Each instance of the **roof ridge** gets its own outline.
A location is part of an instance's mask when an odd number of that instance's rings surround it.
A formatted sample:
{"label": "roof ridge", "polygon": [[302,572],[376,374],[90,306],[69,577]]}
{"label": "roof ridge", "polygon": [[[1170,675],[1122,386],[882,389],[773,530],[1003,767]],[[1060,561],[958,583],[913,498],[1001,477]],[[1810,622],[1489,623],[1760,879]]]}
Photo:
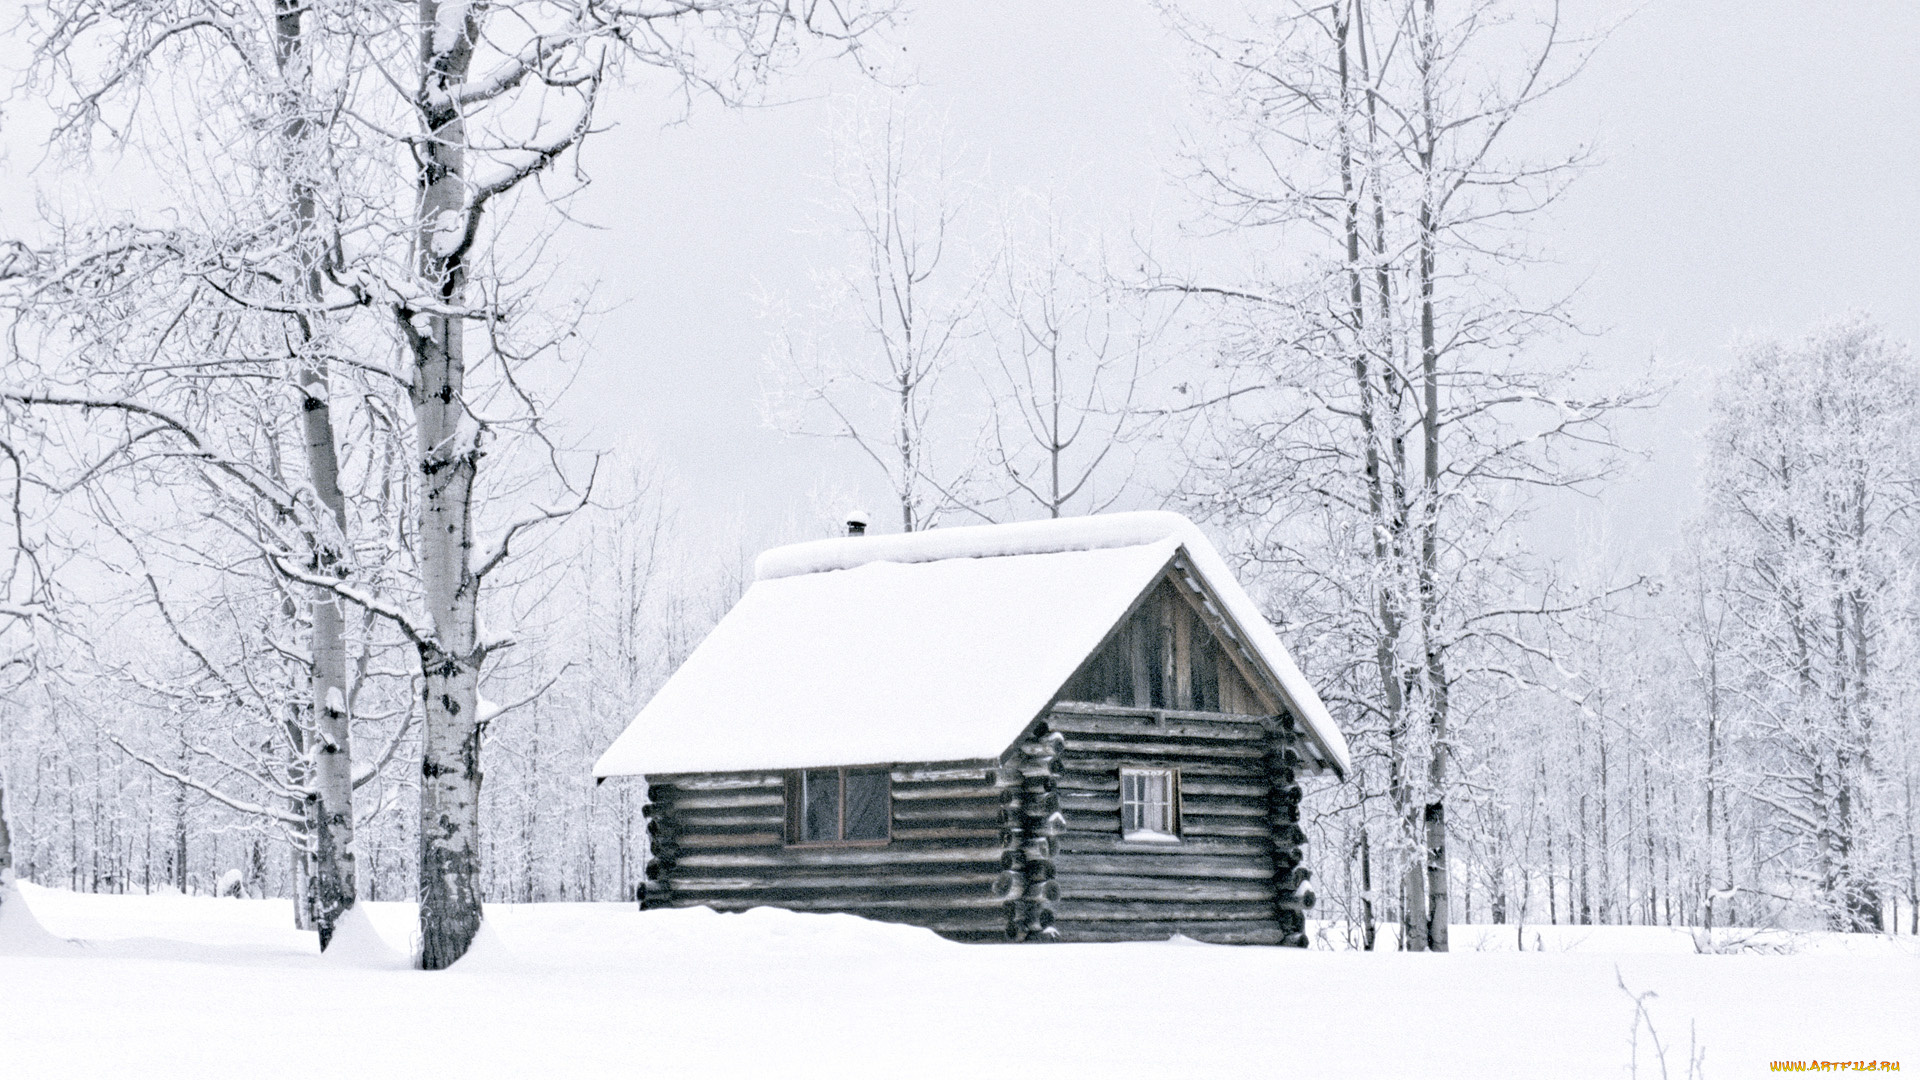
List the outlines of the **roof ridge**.
{"label": "roof ridge", "polygon": [[843,570],[878,562],[919,563],[951,559],[1002,557],[1141,546],[1175,538],[1185,543],[1202,536],[1186,517],[1172,511],[1138,511],[1033,521],[944,528],[911,533],[823,539],[773,548],[760,555],[755,564],[756,581]]}

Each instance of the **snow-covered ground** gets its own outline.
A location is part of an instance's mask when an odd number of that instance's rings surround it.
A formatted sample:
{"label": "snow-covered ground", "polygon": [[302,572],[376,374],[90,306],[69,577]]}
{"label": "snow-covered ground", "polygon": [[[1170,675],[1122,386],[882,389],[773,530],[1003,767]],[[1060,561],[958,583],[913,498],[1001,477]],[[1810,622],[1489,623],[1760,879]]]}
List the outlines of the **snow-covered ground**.
{"label": "snow-covered ground", "polygon": [[[449,973],[406,970],[411,905],[362,904],[370,918],[325,959],[291,924],[288,901],[83,895],[23,886],[24,900],[56,939],[33,941],[0,915],[0,1078],[297,1077],[986,1077],[1629,1077],[1633,1003],[1617,984],[1659,994],[1647,1003],[1675,1080],[1684,1077],[1690,1025],[1714,1080],[1765,1075],[1773,1059],[1892,1060],[1920,1073],[1920,958],[1912,939],[1806,935],[1772,941],[1787,952],[1700,956],[1687,932],[1648,928],[1527,928],[1518,940],[1513,927],[1457,927],[1451,955],[1221,947],[1183,943],[965,947],[912,928],[764,909],[733,916],[698,910],[639,913],[626,904],[491,905],[488,937]],[[1642,1027],[1639,1078],[1661,1077]]]}

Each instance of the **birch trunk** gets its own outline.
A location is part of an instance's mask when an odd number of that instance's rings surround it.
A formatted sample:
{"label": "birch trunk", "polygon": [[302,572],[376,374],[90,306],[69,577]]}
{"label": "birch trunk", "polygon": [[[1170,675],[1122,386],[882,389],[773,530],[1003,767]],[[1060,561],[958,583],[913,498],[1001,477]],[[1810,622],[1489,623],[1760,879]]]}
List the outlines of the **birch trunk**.
{"label": "birch trunk", "polygon": [[[300,298],[308,310],[296,317],[302,344],[299,374],[304,449],[309,483],[322,510],[310,542],[310,570],[326,578],[342,576],[347,518],[341,487],[324,340],[319,323],[325,298],[322,274],[327,246],[318,226],[318,200],[313,178],[324,157],[307,113],[309,70],[302,20],[307,6],[299,0],[275,0],[274,53],[281,84],[282,151],[289,180]],[[345,617],[339,597],[326,587],[311,587],[310,690],[314,723],[311,783],[308,794],[313,853],[312,918],[323,951],[329,946],[336,921],[355,903],[353,764],[348,696]]]}
{"label": "birch trunk", "polygon": [[1423,187],[1419,211],[1419,244],[1416,268],[1419,305],[1422,392],[1423,480],[1418,592],[1425,656],[1426,701],[1430,739],[1424,829],[1428,948],[1447,951],[1449,912],[1449,873],[1446,844],[1445,791],[1450,688],[1439,633],[1438,551],[1439,547],[1441,425],[1435,303],[1438,237],[1435,162],[1439,134],[1434,97],[1435,65],[1438,58],[1435,0],[1424,0],[1418,49],[1421,84],[1422,133],[1418,158]]}
{"label": "birch trunk", "polygon": [[478,30],[472,9],[462,0],[420,0],[422,87],[417,104],[429,135],[420,151],[416,235],[421,281],[433,292],[434,312],[402,312],[402,325],[413,354],[412,400],[420,455],[420,563],[430,635],[418,644],[424,679],[419,890],[423,969],[438,970],[453,964],[469,949],[481,923],[479,821],[481,779],[478,686],[477,580],[470,560],[473,546],[472,497],[479,455],[479,431],[466,414],[464,337],[467,276],[465,262],[479,211],[468,202],[465,119],[453,93],[467,78]]}

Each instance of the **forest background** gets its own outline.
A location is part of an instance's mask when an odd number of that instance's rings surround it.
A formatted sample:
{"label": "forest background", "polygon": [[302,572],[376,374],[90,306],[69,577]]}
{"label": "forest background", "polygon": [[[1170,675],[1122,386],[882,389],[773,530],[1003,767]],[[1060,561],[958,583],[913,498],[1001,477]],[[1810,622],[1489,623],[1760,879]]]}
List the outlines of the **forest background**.
{"label": "forest background", "polygon": [[[873,30],[857,55],[798,56],[772,85],[657,61],[741,44],[672,41],[608,82],[587,129],[536,168],[522,207],[490,234],[489,303],[535,315],[488,339],[497,368],[473,399],[502,434],[473,504],[483,538],[525,537],[479,601],[476,729],[487,782],[475,781],[479,893],[494,900],[630,899],[646,860],[635,785],[592,786],[587,766],[747,584],[754,552],[831,533],[858,506],[884,530],[1166,505],[1202,519],[1240,565],[1359,749],[1355,779],[1311,795],[1319,913],[1443,948],[1447,921],[1803,925],[1915,932],[1917,740],[1907,651],[1916,626],[1913,311],[1915,222],[1911,11],[1871,4],[1845,23],[1781,3],[1660,5],[1570,14],[1530,84],[1554,11],[1548,4],[1440,5],[1431,55],[1461,46],[1450,105],[1499,145],[1491,159],[1421,158],[1416,122],[1355,155],[1370,84],[1395,108],[1420,99],[1420,4],[1333,4],[1309,24],[1243,18],[1230,6],[978,6],[907,13]],[[245,92],[210,108],[164,70],[122,117],[160,100],[175,110],[128,128],[71,106],[102,85],[99,41],[49,59],[52,3],[9,46],[5,238],[12,313],[3,421],[18,507],[9,536],[0,750],[14,867],[28,879],[85,890],[232,890],[291,897],[309,919],[323,849],[311,804],[347,785],[352,900],[412,897],[420,876],[421,675],[406,621],[380,612],[423,596],[406,405],[384,359],[332,373],[348,545],[364,582],[262,548],[308,543],[174,453],[132,456],[127,404],[175,402],[236,461],[272,474],[303,438],[274,395],[312,378],[297,357],[226,373],[219,393],[157,374],[175,310],[210,320],[174,363],[259,348],[288,315],[193,291],[233,268],[229,233],[270,155],[237,163],[199,145],[248,131]],[[212,246],[71,283],[71,270],[173,215],[215,224]],[[385,593],[339,592],[342,709],[316,688],[313,597],[356,581]],[[1341,171],[1375,169],[1387,226],[1367,258],[1346,244]],[[1422,236],[1435,240],[1440,335],[1433,405],[1420,396]],[[1404,512],[1367,504],[1394,446],[1363,419],[1406,434]],[[1452,176],[1495,199],[1423,233],[1420,211]],[[331,711],[350,729],[355,767],[324,797],[319,752]],[[1374,84],[1337,64],[1369,31],[1385,44]],[[381,211],[395,237],[420,224],[397,199]],[[1341,310],[1358,278],[1377,321]],[[1366,357],[1392,371],[1343,382]]]}

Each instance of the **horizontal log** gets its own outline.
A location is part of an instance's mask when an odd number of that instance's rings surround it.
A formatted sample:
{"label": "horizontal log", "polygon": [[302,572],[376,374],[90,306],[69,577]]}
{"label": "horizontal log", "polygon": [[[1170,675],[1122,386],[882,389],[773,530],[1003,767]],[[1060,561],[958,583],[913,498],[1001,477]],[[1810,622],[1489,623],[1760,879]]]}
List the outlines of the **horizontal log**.
{"label": "horizontal log", "polygon": [[998,799],[981,799],[955,800],[949,799],[910,803],[894,803],[893,818],[897,821],[999,821],[1002,808]]}
{"label": "horizontal log", "polygon": [[674,888],[717,893],[746,893],[773,887],[801,892],[829,892],[849,890],[930,888],[954,891],[991,889],[1002,875],[995,870],[970,867],[966,869],[928,872],[925,868],[911,868],[898,872],[872,873],[851,873],[832,868],[813,870],[786,869],[750,875],[705,876],[683,869],[674,874]]}
{"label": "horizontal log", "polygon": [[1225,711],[1162,709],[1144,707],[1062,701],[1053,704],[1048,721],[1082,718],[1091,716],[1125,718],[1161,718],[1173,720],[1192,720],[1206,722],[1225,722],[1264,727],[1276,723],[1276,718],[1263,714]]}
{"label": "horizontal log", "polygon": [[[870,908],[855,912],[837,910],[803,909],[815,913],[835,913],[858,914],[879,921],[909,924],[935,930],[990,932],[1002,929],[1005,924],[1004,912],[997,904],[985,908],[911,909]],[[782,907],[786,906],[744,902],[719,901],[694,903],[675,897],[670,906],[680,908],[705,906],[719,912],[743,912],[758,907]]]}
{"label": "horizontal log", "polygon": [[892,797],[894,801],[918,802],[924,800],[998,798],[1002,789],[994,784],[976,782],[971,784],[945,783],[913,784],[895,784],[892,788]]}
{"label": "horizontal log", "polygon": [[905,849],[900,843],[877,847],[810,848],[787,848],[771,852],[703,853],[685,856],[679,864],[689,868],[733,868],[799,866],[863,866],[947,864],[1001,864],[1002,851],[998,844],[960,847],[928,847],[920,849]]}
{"label": "horizontal log", "polygon": [[1085,899],[1069,896],[1056,904],[1056,918],[1062,921],[1164,922],[1191,920],[1218,921],[1261,921],[1271,923],[1275,921],[1275,908],[1271,903],[1210,901],[1200,902],[1177,902],[1135,899]]}
{"label": "horizontal log", "polygon": [[1170,737],[1200,740],[1243,743],[1264,747],[1267,733],[1261,725],[1216,720],[1172,719],[1160,722],[1148,718],[1081,715],[1061,715],[1054,722],[1055,729],[1067,735],[1070,746],[1075,735]]}
{"label": "horizontal log", "polygon": [[1117,811],[1097,813],[1063,810],[1062,814],[1065,822],[1065,833],[1113,834],[1119,835],[1119,815]]}
{"label": "horizontal log", "polygon": [[1117,834],[1092,834],[1069,832],[1061,836],[1056,842],[1061,853],[1106,853],[1175,852],[1188,854],[1229,855],[1267,858],[1271,846],[1261,837],[1231,837],[1184,835],[1178,843],[1139,841],[1129,841]]}
{"label": "horizontal log", "polygon": [[765,847],[779,847],[785,844],[785,831],[746,833],[737,833],[730,831],[723,833],[693,832],[683,833],[674,839],[682,853],[690,849]]}
{"label": "horizontal log", "polygon": [[761,788],[722,792],[702,792],[676,797],[669,804],[673,811],[708,809],[739,809],[751,807],[784,807],[785,801],[782,791]]}
{"label": "horizontal log", "polygon": [[979,780],[992,784],[997,762],[983,759],[978,761],[959,763],[940,763],[929,765],[905,765],[894,768],[890,774],[893,781],[897,783]]}
{"label": "horizontal log", "polygon": [[1190,779],[1183,775],[1181,779],[1182,796],[1224,796],[1257,800],[1266,799],[1270,790],[1269,784],[1262,781],[1244,781],[1197,777]]}
{"label": "horizontal log", "polygon": [[1256,819],[1244,818],[1195,816],[1182,821],[1182,837],[1215,836],[1253,837],[1265,838],[1270,835],[1270,826],[1265,822]]}
{"label": "horizontal log", "polygon": [[1199,922],[1151,923],[1114,923],[1075,921],[1056,921],[1052,928],[1059,942],[1108,942],[1166,940],[1177,933],[1192,939],[1210,943],[1227,944],[1280,945],[1286,934],[1275,925],[1252,922],[1203,923]]}
{"label": "horizontal log", "polygon": [[675,900],[729,909],[742,909],[755,906],[772,906],[798,911],[840,911],[858,913],[882,910],[900,912],[916,911],[931,912],[1002,910],[1004,902],[984,888],[972,891],[951,890],[912,893],[874,891],[830,894],[826,893],[792,892],[775,889],[729,893],[717,892],[709,893],[675,887]]}
{"label": "horizontal log", "polygon": [[701,811],[677,810],[656,820],[683,831],[688,830],[733,827],[763,827],[772,826],[785,827],[784,807],[762,807],[743,810]]}
{"label": "horizontal log", "polygon": [[670,796],[676,791],[719,791],[784,786],[786,773],[771,771],[759,771],[750,773],[687,774],[649,778],[649,793],[658,792]]}
{"label": "horizontal log", "polygon": [[1270,880],[1274,871],[1268,858],[1145,853],[1133,854],[1097,854],[1063,853],[1055,861],[1056,874],[1064,875],[1074,874],[1137,875],[1152,877],[1186,877]]}
{"label": "horizontal log", "polygon": [[1180,807],[1183,814],[1194,815],[1265,817],[1271,812],[1264,800],[1221,796],[1199,795],[1189,795],[1183,790],[1180,800]]}
{"label": "horizontal log", "polygon": [[1073,774],[1117,776],[1118,768],[1179,768],[1183,782],[1193,777],[1205,777],[1268,782],[1268,772],[1262,763],[1225,760],[1170,759],[1151,755],[1072,752],[1062,755],[1063,775]]}
{"label": "horizontal log", "polygon": [[1079,873],[1065,873],[1054,879],[1059,883],[1063,898],[1097,899],[1118,898],[1146,900],[1201,901],[1233,902],[1238,901],[1272,904],[1277,893],[1270,882],[1259,880],[1225,880],[1210,878],[1145,878],[1129,875],[1099,875]]}
{"label": "horizontal log", "polygon": [[686,823],[674,817],[650,824],[648,835],[657,839],[675,839],[693,835],[720,836],[742,836],[770,832],[785,833],[784,818],[772,817],[748,824],[706,825]]}
{"label": "horizontal log", "polygon": [[[797,853],[845,853],[850,857],[865,857],[875,852],[890,852],[902,857],[918,857],[924,855],[937,859],[943,855],[964,855],[968,852],[989,847],[996,852],[1001,850],[999,830],[982,829],[977,836],[957,838],[896,838],[891,841],[847,844],[798,844],[787,846],[781,850]],[[761,849],[759,844],[742,844],[737,849],[749,853],[758,853]],[[730,849],[721,846],[713,850],[724,852]]]}
{"label": "horizontal log", "polygon": [[1114,793],[1117,799],[1119,784],[1117,771],[1096,773],[1067,771],[1060,774],[1056,781],[1056,788],[1063,794],[1071,792],[1103,792]]}
{"label": "horizontal log", "polygon": [[1211,744],[1202,742],[1132,741],[1104,738],[1080,738],[1070,740],[1061,757],[1078,757],[1090,754],[1125,755],[1173,760],[1232,760],[1264,763],[1265,751],[1257,745],[1243,744]]}
{"label": "horizontal log", "polygon": [[895,842],[918,840],[953,839],[982,841],[997,840],[1001,834],[1000,826],[945,826],[923,827],[919,826],[907,827],[896,825],[892,831],[892,837]]}

